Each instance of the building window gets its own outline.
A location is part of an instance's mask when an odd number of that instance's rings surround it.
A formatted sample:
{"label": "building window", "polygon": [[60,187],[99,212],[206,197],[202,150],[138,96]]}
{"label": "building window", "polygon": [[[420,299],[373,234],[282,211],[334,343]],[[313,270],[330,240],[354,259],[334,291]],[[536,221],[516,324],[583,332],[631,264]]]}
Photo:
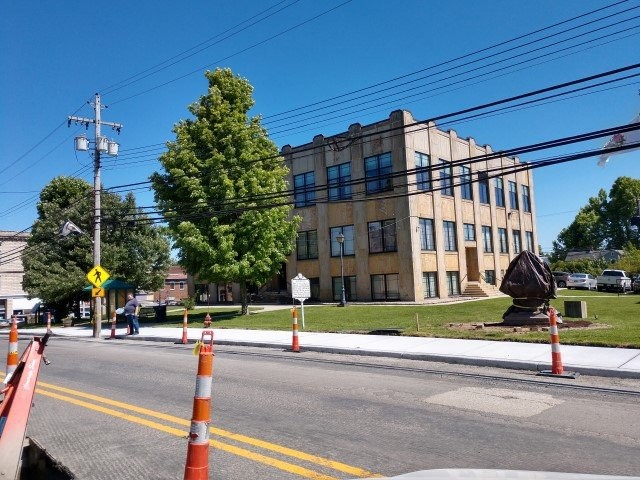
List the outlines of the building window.
{"label": "building window", "polygon": [[486,204],[490,204],[489,189],[489,182],[487,172],[478,172],[478,177],[479,199],[480,203]]}
{"label": "building window", "polygon": [[345,163],[327,168],[328,197],[329,201],[333,201],[349,199],[352,197],[351,190],[351,166],[350,162]]}
{"label": "building window", "polygon": [[313,205],[315,204],[315,171],[311,171],[294,176],[294,186],[295,208],[303,207]]}
{"label": "building window", "polygon": [[423,272],[422,282],[424,298],[434,298],[438,296],[437,285],[437,272]]}
{"label": "building window", "polygon": [[525,185],[522,185],[522,200],[523,208],[524,212],[531,212],[530,191],[529,186]]}
{"label": "building window", "polygon": [[502,178],[495,178],[495,197],[496,205],[499,207],[505,207],[504,187]]}
{"label": "building window", "polygon": [[442,166],[440,172],[440,184],[441,194],[447,196],[453,196],[452,175],[452,168],[450,162],[445,161],[447,160],[440,159]]}
{"label": "building window", "polygon": [[337,235],[341,233],[344,235],[343,251],[343,255],[354,255],[355,252],[354,247],[354,225],[346,225],[348,226],[335,227],[330,229],[331,247],[331,257],[340,257],[340,244],[337,239]]}
{"label": "building window", "polygon": [[529,231],[525,231],[525,235],[526,247],[527,250],[532,252],[535,253],[534,243],[533,236],[533,232]]}
{"label": "building window", "polygon": [[434,224],[432,219],[420,218],[419,221],[420,236],[420,240],[421,250],[435,250]]}
{"label": "building window", "polygon": [[371,253],[392,252],[397,251],[396,236],[396,224],[395,220],[386,220],[382,221],[368,222],[369,242],[369,252]]}
{"label": "building window", "polygon": [[456,229],[455,222],[447,221],[443,221],[444,241],[444,247],[445,251],[457,251]]}
{"label": "building window", "polygon": [[184,290],[185,286],[184,282],[180,281],[182,282],[179,282],[179,288],[180,290]]}
{"label": "building window", "polygon": [[489,226],[482,226],[483,244],[483,251],[486,253],[492,253],[493,251],[492,238],[492,234],[491,227]]}
{"label": "building window", "polygon": [[518,200],[517,187],[516,182],[508,181],[509,190],[510,208],[514,210],[518,210],[519,208]]}
{"label": "building window", "polygon": [[521,237],[520,230],[514,230],[512,231],[513,235],[513,239],[514,253],[517,254],[521,252]]}
{"label": "building window", "polygon": [[456,271],[450,271],[446,273],[447,290],[449,296],[455,296],[460,295],[459,280],[459,273]]}
{"label": "building window", "polygon": [[174,282],[170,282],[169,287],[170,290],[175,290],[175,284]]}
{"label": "building window", "polygon": [[[353,301],[357,300],[356,291],[356,276],[345,276],[345,300],[349,301]],[[340,301],[342,298],[342,282],[341,277],[332,277],[332,283],[333,297],[334,301]]]}
{"label": "building window", "polygon": [[299,232],[296,243],[297,249],[297,260],[314,259],[318,259],[318,252],[317,233],[316,229],[311,231],[305,231]]}
{"label": "building window", "polygon": [[309,278],[310,286],[310,292],[311,296],[310,299],[313,300],[319,300],[320,285],[319,278],[320,277],[311,277],[313,278]]}
{"label": "building window", "polygon": [[507,232],[505,228],[498,228],[499,241],[500,245],[500,253],[508,253],[508,249]]}
{"label": "building window", "polygon": [[381,275],[371,275],[371,282],[372,300],[398,300],[400,297],[399,291],[398,274],[383,274]]}
{"label": "building window", "polygon": [[415,160],[416,172],[416,181],[417,189],[422,190],[431,190],[431,182],[430,161],[430,156],[419,152],[415,152],[414,156]]}
{"label": "building window", "polygon": [[460,166],[460,179],[461,195],[462,199],[473,200],[472,187],[471,183],[472,179],[471,178],[471,171],[470,167],[464,166]]}
{"label": "building window", "polygon": [[475,225],[466,223],[464,225],[463,223],[464,240],[467,241],[475,241]]}
{"label": "building window", "polygon": [[491,285],[496,285],[495,270],[485,270],[485,282]]}
{"label": "building window", "polygon": [[366,190],[366,194],[371,194],[391,190],[393,189],[391,174],[392,172],[392,160],[391,153],[386,153],[375,156],[364,158],[365,166]]}

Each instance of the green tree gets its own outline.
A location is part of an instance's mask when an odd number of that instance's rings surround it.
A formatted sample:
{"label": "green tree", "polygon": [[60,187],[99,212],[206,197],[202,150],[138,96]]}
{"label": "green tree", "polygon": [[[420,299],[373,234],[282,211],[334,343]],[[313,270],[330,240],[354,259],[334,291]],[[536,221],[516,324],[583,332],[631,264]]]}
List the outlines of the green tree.
{"label": "green tree", "polygon": [[[93,222],[93,190],[91,185],[83,180],[70,177],[56,177],[42,190],[37,208],[38,218],[32,228],[23,259],[24,269],[23,287],[30,296],[39,298],[56,309],[58,316],[64,316],[83,295],[82,290],[88,283],[85,276],[93,265],[92,244]],[[137,210],[133,196],[129,193],[124,199],[110,192],[101,192],[102,229],[101,240],[101,264],[112,276],[145,290],[155,290],[162,286],[170,263],[170,249],[168,240],[159,229],[150,225],[145,216]],[[61,237],[58,232],[66,220],[71,220],[88,235]]]}
{"label": "green tree", "polygon": [[168,151],[159,158],[165,170],[165,174],[155,173],[152,178],[156,201],[168,222],[181,265],[203,281],[220,283],[239,282],[243,315],[248,313],[247,284],[262,285],[276,274],[293,247],[299,219],[290,217],[291,207],[284,196],[288,186],[286,180],[287,170],[275,144],[270,140],[258,117],[248,117],[248,111],[253,106],[252,87],[247,80],[234,75],[228,68],[205,73],[209,83],[208,92],[188,108],[194,118],[179,121],[174,127],[175,141],[167,143]]}
{"label": "green tree", "polygon": [[564,259],[568,251],[573,250],[596,250],[605,244],[605,210],[607,198],[605,190],[601,189],[596,197],[589,198],[586,206],[582,207],[571,224],[560,232],[557,238],[553,243],[552,261],[556,262]]}
{"label": "green tree", "polygon": [[622,249],[628,244],[640,246],[640,239],[637,228],[630,225],[631,217],[636,214],[638,202],[640,198],[640,179],[633,179],[629,177],[619,177],[613,184],[607,197],[605,190],[601,189],[596,197],[591,197],[585,206],[581,208],[572,223],[561,231],[553,244],[552,261],[556,262],[565,258],[567,252],[571,250],[597,250],[602,248],[615,249]]}
{"label": "green tree", "polygon": [[640,249],[633,245],[634,244],[628,243],[624,249],[625,253],[623,257],[614,264],[615,268],[624,270],[631,274],[640,274]]}
{"label": "green tree", "polygon": [[628,177],[619,177],[613,184],[609,194],[609,200],[606,205],[606,216],[607,244],[608,248],[617,249],[622,249],[629,243],[636,246],[640,246],[639,237],[637,228],[632,226],[630,222],[632,217],[636,214],[640,197],[640,179],[635,179]]}

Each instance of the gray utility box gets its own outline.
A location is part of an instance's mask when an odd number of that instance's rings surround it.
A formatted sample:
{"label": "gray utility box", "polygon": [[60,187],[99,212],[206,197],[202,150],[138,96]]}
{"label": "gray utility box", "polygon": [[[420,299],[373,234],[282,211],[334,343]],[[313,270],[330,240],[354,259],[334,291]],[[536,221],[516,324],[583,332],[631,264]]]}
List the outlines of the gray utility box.
{"label": "gray utility box", "polygon": [[564,301],[564,316],[574,318],[587,318],[587,305],[586,301]]}

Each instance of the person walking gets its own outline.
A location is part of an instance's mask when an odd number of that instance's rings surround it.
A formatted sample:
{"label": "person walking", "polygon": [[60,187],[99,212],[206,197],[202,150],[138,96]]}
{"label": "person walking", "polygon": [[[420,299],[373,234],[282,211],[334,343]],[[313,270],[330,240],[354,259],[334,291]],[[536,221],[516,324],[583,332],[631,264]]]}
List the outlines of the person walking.
{"label": "person walking", "polygon": [[138,317],[140,306],[139,301],[131,294],[127,294],[127,302],[124,307],[124,312],[129,328],[129,335],[135,335],[139,334],[139,326]]}

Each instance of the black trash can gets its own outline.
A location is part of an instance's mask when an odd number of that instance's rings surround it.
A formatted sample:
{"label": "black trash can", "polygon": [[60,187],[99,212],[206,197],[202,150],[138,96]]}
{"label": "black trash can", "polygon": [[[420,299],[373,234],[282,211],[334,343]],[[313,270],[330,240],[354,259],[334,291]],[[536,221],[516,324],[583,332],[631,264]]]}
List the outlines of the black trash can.
{"label": "black trash can", "polygon": [[158,322],[162,322],[166,321],[167,315],[167,306],[165,305],[156,305],[158,306],[153,306],[153,307],[155,314],[155,320]]}

